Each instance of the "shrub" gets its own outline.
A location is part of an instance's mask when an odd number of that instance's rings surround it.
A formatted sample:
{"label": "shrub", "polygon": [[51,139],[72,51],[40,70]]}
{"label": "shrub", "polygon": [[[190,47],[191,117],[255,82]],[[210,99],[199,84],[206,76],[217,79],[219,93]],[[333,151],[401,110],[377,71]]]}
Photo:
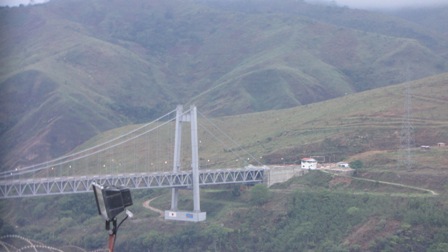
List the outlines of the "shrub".
{"label": "shrub", "polygon": [[359,169],[363,168],[363,162],[360,160],[355,160],[351,162],[350,161],[349,166],[354,169]]}
{"label": "shrub", "polygon": [[266,185],[262,184],[258,184],[254,186],[251,191],[251,203],[255,205],[261,205],[265,203],[269,200],[270,196],[270,194],[269,190]]}

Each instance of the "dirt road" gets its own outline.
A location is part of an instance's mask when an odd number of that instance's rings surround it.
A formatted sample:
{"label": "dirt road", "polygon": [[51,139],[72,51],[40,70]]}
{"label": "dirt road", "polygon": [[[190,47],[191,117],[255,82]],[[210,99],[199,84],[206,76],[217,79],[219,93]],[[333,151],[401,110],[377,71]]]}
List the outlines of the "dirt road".
{"label": "dirt road", "polygon": [[164,211],[162,210],[151,206],[150,203],[154,200],[160,197],[160,196],[153,198],[148,200],[144,202],[143,203],[143,207],[145,207],[145,208],[160,214],[160,217],[164,218]]}
{"label": "dirt road", "polygon": [[[432,190],[424,188],[406,185],[407,184],[394,183],[392,182],[382,181],[370,179],[355,177],[350,177],[351,179],[358,180],[367,181],[377,183],[390,185],[407,188],[417,190],[423,191],[424,192],[428,192],[435,196],[439,195],[438,193]],[[327,171],[321,170],[321,171],[332,175],[335,176],[347,177],[347,176],[335,174]]]}

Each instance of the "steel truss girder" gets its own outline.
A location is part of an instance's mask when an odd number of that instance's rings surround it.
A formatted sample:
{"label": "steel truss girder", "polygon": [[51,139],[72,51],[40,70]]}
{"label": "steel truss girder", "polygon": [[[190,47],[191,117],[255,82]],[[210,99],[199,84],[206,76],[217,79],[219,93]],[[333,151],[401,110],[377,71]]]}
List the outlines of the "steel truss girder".
{"label": "steel truss girder", "polygon": [[[146,188],[150,189],[161,188],[183,188],[192,187],[192,171],[180,171],[180,172],[146,173],[135,173],[112,175],[101,175],[43,178],[4,181],[0,181],[0,199],[9,198],[32,197],[36,196],[69,194],[90,192],[92,181],[102,185],[121,185],[133,189],[142,189]],[[266,167],[251,167],[249,168],[225,169],[200,171],[199,178],[199,182],[200,186],[227,184],[263,183],[266,171],[270,169]]]}

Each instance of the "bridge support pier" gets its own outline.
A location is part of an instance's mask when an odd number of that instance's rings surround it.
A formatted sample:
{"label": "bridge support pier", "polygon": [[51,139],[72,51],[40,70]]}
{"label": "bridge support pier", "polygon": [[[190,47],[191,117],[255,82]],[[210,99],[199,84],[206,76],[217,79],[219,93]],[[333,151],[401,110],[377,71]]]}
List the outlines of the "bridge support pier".
{"label": "bridge support pier", "polygon": [[192,185],[194,208],[191,212],[178,210],[178,200],[179,192],[177,187],[172,189],[171,209],[166,211],[165,212],[165,219],[169,220],[190,221],[195,222],[204,221],[206,218],[206,213],[200,211],[200,198],[199,175],[198,141],[197,128],[197,108],[191,105],[189,113],[183,113],[183,107],[179,105],[176,112],[175,140],[174,153],[173,172],[176,173],[180,171],[181,167],[181,155],[182,122],[190,122],[191,128],[191,141],[192,161],[191,165],[192,171]]}

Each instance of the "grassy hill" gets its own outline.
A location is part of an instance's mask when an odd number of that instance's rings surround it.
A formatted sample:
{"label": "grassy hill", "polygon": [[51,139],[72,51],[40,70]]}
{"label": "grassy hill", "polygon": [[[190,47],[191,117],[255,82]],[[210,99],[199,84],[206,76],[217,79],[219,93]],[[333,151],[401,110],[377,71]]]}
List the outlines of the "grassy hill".
{"label": "grassy hill", "polygon": [[[407,84],[412,94],[412,105],[410,118],[416,147],[423,145],[435,146],[439,142],[448,142],[447,128],[448,124],[448,116],[446,108],[448,102],[447,91],[448,73],[406,83],[362,92],[313,104],[286,109],[222,117],[209,117],[201,113],[199,117],[199,137],[201,141],[200,156],[202,160],[213,160],[208,166],[225,167],[232,167],[232,161],[236,158],[250,155],[259,159],[251,161],[253,165],[260,163],[267,164],[294,163],[304,157],[313,156],[324,156],[326,160],[336,162],[344,160],[350,161],[361,159],[369,167],[385,171],[391,169],[400,173],[399,161],[400,137],[405,118],[404,97]],[[416,148],[414,152],[417,171],[430,170],[432,175],[447,172],[444,168],[448,161],[441,152],[423,152]],[[91,145],[93,141],[99,143],[130,130],[136,126],[127,126],[105,132],[86,144]],[[155,149],[158,141],[146,143],[149,149]],[[228,141],[227,136],[231,137],[234,141]],[[218,132],[225,132],[225,137]],[[140,147],[144,144],[135,143]],[[170,142],[167,139],[161,142]],[[215,129],[218,124],[219,130]]]}
{"label": "grassy hill", "polygon": [[[349,161],[360,160],[365,164],[352,178],[334,176],[317,171],[272,187],[266,194],[267,200],[262,202],[253,199],[255,187],[232,187],[202,188],[201,209],[207,212],[207,221],[199,224],[160,221],[158,214],[143,207],[143,202],[158,197],[150,204],[162,210],[170,208],[170,190],[133,191],[134,204],[130,209],[136,217],[124,223],[119,232],[117,248],[124,251],[139,251],[147,249],[162,251],[224,250],[229,251],[286,251],[304,248],[310,251],[376,251],[380,250],[401,251],[444,251],[448,232],[447,214],[448,148],[433,148],[429,151],[413,150],[415,165],[409,170],[398,165],[399,134],[403,119],[404,89],[408,83],[412,92],[413,112],[410,119],[415,128],[416,145],[433,145],[438,142],[448,142],[447,86],[448,74],[442,74],[407,83],[366,91],[300,107],[223,117],[199,117],[200,126],[210,121],[242,145],[221,146],[201,129],[199,138],[208,147],[200,149],[200,157],[204,159],[232,159],[232,153],[227,150],[233,148],[236,152],[242,148],[260,159],[264,163],[291,163],[304,156],[321,155]],[[90,250],[104,248],[108,234],[104,229],[104,220],[97,214],[93,195],[85,194],[0,201],[0,234],[15,233],[60,248],[74,245]],[[132,125],[111,130],[97,136],[85,145],[103,141],[136,126]],[[181,191],[180,209],[192,209],[191,191]],[[436,195],[417,188],[435,190]],[[386,185],[383,181],[396,183]]]}
{"label": "grassy hill", "polygon": [[[254,200],[254,187],[221,187],[201,189],[201,209],[207,212],[207,222],[198,224],[165,222],[158,219],[158,214],[143,207],[145,201],[158,197],[150,204],[163,210],[169,208],[170,190],[133,191],[134,204],[130,209],[136,215],[120,228],[116,250],[125,251],[381,251],[446,251],[448,247],[447,148],[435,148],[437,142],[448,142],[448,85],[446,40],[439,32],[443,27],[433,25],[429,14],[423,14],[424,26],[389,15],[329,6],[317,6],[298,1],[207,1],[78,1],[64,0],[38,6],[0,9],[0,34],[9,34],[0,38],[0,155],[3,169],[46,160],[109,139],[173,109],[178,103],[194,103],[198,106],[200,126],[218,125],[234,142],[222,144],[204,130],[199,131],[201,142],[200,159],[211,160],[210,167],[225,167],[238,156],[249,153],[263,164],[293,163],[305,156],[323,156],[329,161],[361,161],[363,165],[352,178],[340,177],[317,171],[275,186],[266,191],[266,201]],[[0,201],[0,236],[14,233],[68,251],[80,251],[73,246],[93,250],[105,247],[107,238],[103,219],[97,215],[93,194],[6,200]],[[412,110],[410,121],[414,128],[415,146],[430,145],[430,150],[412,149],[412,167],[401,167],[400,138],[404,115],[404,91],[408,84],[412,94]],[[192,209],[191,191],[181,191],[180,208]],[[116,155],[130,156],[125,151]],[[421,189],[434,190],[435,195]]]}
{"label": "grassy hill", "polygon": [[148,121],[173,108],[177,104],[196,103],[206,115],[220,116],[278,109],[310,104],[345,95],[446,72],[446,40],[429,29],[424,29],[417,24],[387,15],[327,6],[311,5],[301,1],[282,1],[275,4],[265,1],[230,2],[224,5],[219,1],[148,1],[134,0],[123,3],[116,1],[70,1],[52,1],[47,4],[14,8],[1,8],[0,34],[4,34],[0,46],[0,87],[2,91],[0,139],[2,143],[1,158],[4,169],[44,161],[67,152],[102,131],[124,125]]}

